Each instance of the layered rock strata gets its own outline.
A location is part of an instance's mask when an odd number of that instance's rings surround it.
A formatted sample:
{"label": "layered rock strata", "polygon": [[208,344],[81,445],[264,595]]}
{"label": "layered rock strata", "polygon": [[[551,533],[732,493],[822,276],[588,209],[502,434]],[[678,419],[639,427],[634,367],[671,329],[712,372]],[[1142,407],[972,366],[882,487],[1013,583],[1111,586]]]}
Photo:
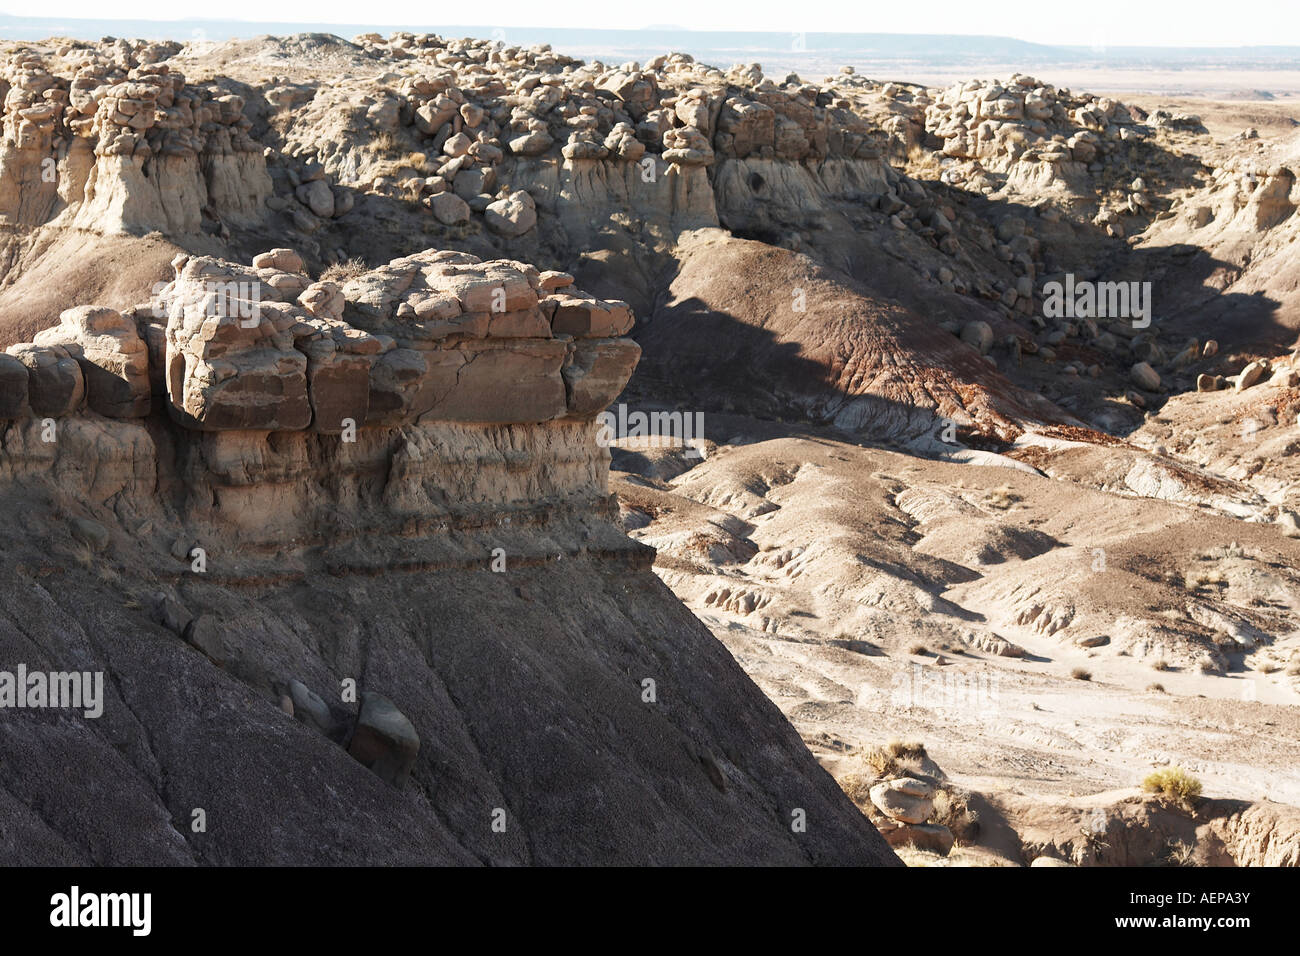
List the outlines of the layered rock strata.
{"label": "layered rock strata", "polygon": [[574,288],[572,277],[507,260],[485,262],[465,253],[431,251],[396,261],[341,285],[309,279],[296,253],[282,248],[259,256],[247,267],[208,257],[177,257],[174,280],[156,289],[153,301],[122,314],[107,308],[81,307],[63,312],[59,326],[39,333],[35,342],[13,346],[0,364],[0,414],[60,417],[87,409],[109,418],[143,418],[157,402],[179,424],[198,431],[311,431],[334,434],[439,421],[505,425],[593,418],[625,387],[641,351],[626,335],[634,322],[627,303],[597,299]]}
{"label": "layered rock strata", "polygon": [[0,849],[11,863],[202,864],[894,863],[889,849],[726,651],[649,570],[654,551],[622,533],[594,416],[619,394],[637,359],[628,307],[580,293],[566,274],[430,251],[336,284],[311,281],[295,252],[276,248],[248,265],[184,256],[150,303],[122,312],[90,306],[65,311],[58,325],[0,355],[0,508],[16,519],[0,529],[0,669],[102,674],[99,718],[47,707],[0,711],[0,805],[6,814]]}

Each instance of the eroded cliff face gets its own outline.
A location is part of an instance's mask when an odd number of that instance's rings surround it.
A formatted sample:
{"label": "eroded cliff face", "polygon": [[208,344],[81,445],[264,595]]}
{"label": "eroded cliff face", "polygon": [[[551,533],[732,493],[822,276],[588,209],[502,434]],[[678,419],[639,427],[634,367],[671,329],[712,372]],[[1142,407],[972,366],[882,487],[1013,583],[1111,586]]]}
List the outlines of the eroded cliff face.
{"label": "eroded cliff face", "polygon": [[894,856],[730,656],[649,570],[654,551],[622,534],[594,418],[623,388],[637,357],[627,304],[583,295],[567,276],[516,263],[429,252],[338,284],[311,282],[295,253],[281,248],[248,267],[203,257],[178,259],[175,280],[134,311],[82,307],[0,360],[0,497],[11,520],[0,533],[0,661],[9,670],[102,674],[99,716],[59,708],[5,709],[0,744],[5,859],[28,863],[888,863]]}
{"label": "eroded cliff face", "polygon": [[[86,299],[124,308],[121,288],[94,299],[124,263],[104,250],[127,234],[153,230],[196,257],[249,258],[272,245],[293,244],[313,270],[336,265],[346,274],[441,247],[488,260],[529,260],[570,271],[600,295],[630,301],[647,321],[638,336],[671,391],[700,392],[680,370],[677,314],[696,299],[735,319],[735,336],[763,338],[762,315],[775,315],[819,346],[796,383],[784,382],[762,404],[874,438],[926,443],[951,420],[996,443],[1045,422],[1079,425],[1066,384],[1086,376],[1146,403],[1130,386],[1132,365],[1166,353],[1094,320],[1046,327],[1039,286],[1057,273],[1093,274],[1128,249],[1124,239],[1162,213],[1185,161],[1167,148],[1158,123],[1113,100],[1069,93],[1023,75],[935,90],[874,81],[848,72],[823,78],[767,77],[756,64],[721,70],[679,53],[621,65],[579,61],[550,49],[399,33],[346,40],[316,35],[221,44],[49,43],[10,49],[5,121],[13,131],[0,174],[14,204],[0,308],[30,336],[33,314],[48,322],[68,303],[49,297],[49,232],[71,225],[87,234],[76,256]],[[568,352],[551,340],[503,353],[494,336],[418,367],[409,343],[388,352],[371,391],[399,417],[428,413],[451,381],[529,364],[544,384]],[[735,268],[753,271],[748,308],[731,310],[697,266],[700,238],[720,229],[802,259],[778,279],[738,256]],[[173,405],[191,417],[215,399],[229,415],[249,407],[216,396],[254,381],[253,369],[226,385],[220,361],[206,378],[169,368],[193,389]],[[360,382],[366,360],[359,340],[307,350],[307,378]],[[893,347],[885,341],[859,359],[874,324],[842,321],[846,311],[895,316],[901,360],[853,374]],[[281,341],[263,349],[256,332],[238,347],[269,361],[256,380],[297,379],[298,347]],[[631,356],[626,346],[590,348],[568,368],[617,377]],[[308,410],[303,394],[277,408],[289,429],[306,419],[357,417],[356,407]],[[731,387],[692,397],[695,406],[718,410],[753,400],[752,389]],[[827,292],[809,312],[787,279],[814,269]],[[465,322],[438,314],[437,293],[418,282],[423,320]],[[140,268],[163,268],[165,249],[155,242],[139,254]],[[1073,378],[1029,374],[1059,358]],[[404,392],[403,375],[426,383],[418,396]],[[281,302],[304,291],[281,277]],[[1063,404],[1028,401],[1025,386]],[[231,272],[229,282],[264,281]],[[315,290],[322,309],[333,292]]]}
{"label": "eroded cliff face", "polygon": [[130,44],[123,42],[105,46],[66,45],[43,57],[23,48],[9,53],[2,70],[4,142],[0,147],[0,223],[30,228],[57,220],[60,225],[106,232],[146,232],[154,230],[180,234],[199,233],[203,212],[244,225],[260,219],[271,185],[260,145],[249,138],[243,98],[218,89],[193,86],[161,60],[180,50],[179,44]]}

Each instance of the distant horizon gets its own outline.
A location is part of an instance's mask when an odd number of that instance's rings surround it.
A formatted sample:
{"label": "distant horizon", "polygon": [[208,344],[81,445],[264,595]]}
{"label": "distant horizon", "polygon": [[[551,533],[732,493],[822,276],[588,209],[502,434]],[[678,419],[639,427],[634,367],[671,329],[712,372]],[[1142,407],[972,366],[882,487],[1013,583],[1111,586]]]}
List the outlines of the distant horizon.
{"label": "distant horizon", "polygon": [[492,26],[487,24],[367,23],[225,19],[82,19],[67,17],[20,17],[0,13],[0,41],[37,42],[63,36],[91,42],[107,35],[132,39],[219,43],[265,36],[330,35],[350,44],[359,34],[432,33],[451,39],[470,37],[525,47],[547,42],[559,53],[604,64],[641,63],[670,51],[690,54],[700,62],[724,69],[738,63],[759,63],[766,74],[778,78],[792,73],[808,79],[830,75],[849,65],[861,74],[884,81],[943,86],[977,77],[1005,77],[1018,72],[1051,78],[1060,86],[1083,86],[1096,92],[1165,94],[1207,98],[1288,99],[1300,97],[1300,45],[1148,46],[1077,43],[1054,45],[988,34],[812,32],[790,33],[768,30],[724,31],[660,26],[637,28]]}
{"label": "distant horizon", "polygon": [[[107,25],[154,28],[150,34],[129,34],[130,38],[164,38],[183,42],[206,39],[223,40],[270,35],[282,36],[303,33],[330,33],[348,41],[364,33],[424,32],[454,37],[493,39],[494,35],[525,34],[648,36],[656,33],[739,40],[763,38],[774,41],[772,49],[795,49],[799,40],[837,41],[821,49],[836,50],[864,41],[889,40],[891,45],[940,40],[951,49],[964,41],[972,46],[971,55],[986,56],[989,52],[973,48],[981,44],[1020,46],[1029,50],[1097,56],[1120,52],[1131,55],[1170,56],[1176,54],[1200,56],[1231,53],[1296,57],[1295,69],[1300,70],[1300,44],[1234,43],[1211,45],[1131,43],[1045,43],[1004,34],[894,31],[830,31],[730,30],[702,29],[654,23],[639,27],[604,27],[513,24],[507,27],[488,23],[395,22],[391,23],[302,20],[265,20],[213,17],[39,17],[0,12],[0,38],[27,40],[64,36],[85,41],[99,37],[58,31],[61,25],[95,25],[94,34]],[[195,26],[220,28],[213,38],[193,36]],[[874,53],[908,54],[910,50],[872,49]]]}
{"label": "distant horizon", "polygon": [[[75,8],[69,15],[37,16],[0,10],[0,33],[10,39],[44,39],[34,33],[64,25],[91,25],[118,24],[152,28],[149,37],[160,36],[170,28],[184,31],[195,26],[210,27],[224,39],[301,32],[329,32],[348,39],[360,33],[405,31],[489,37],[494,33],[527,32],[647,34],[658,33],[686,34],[701,37],[765,37],[770,39],[804,37],[928,39],[1007,42],[1048,50],[1077,51],[1115,50],[1128,52],[1149,51],[1206,55],[1215,53],[1269,51],[1300,56],[1300,29],[1294,30],[1281,42],[1235,39],[1211,43],[1164,38],[1166,31],[1155,31],[1140,42],[1131,42],[1137,31],[1125,30],[1122,39],[1130,42],[1114,42],[1104,30],[1059,32],[1071,42],[1057,42],[1035,37],[957,29],[938,31],[899,29],[845,30],[822,30],[777,28],[773,25],[742,29],[660,23],[601,25],[584,16],[582,26],[525,23],[510,18],[498,23],[453,22],[441,18],[431,21],[378,14],[379,19],[358,21],[348,18],[333,19],[320,12],[325,5],[314,5],[312,17],[265,19],[256,16],[198,17],[140,14],[114,17],[76,15],[76,9],[89,3],[60,3],[61,9]],[[139,0],[131,4],[118,4],[115,9],[149,8],[152,0]],[[187,39],[178,33],[167,33],[167,39]],[[176,9],[168,3],[167,13]]]}

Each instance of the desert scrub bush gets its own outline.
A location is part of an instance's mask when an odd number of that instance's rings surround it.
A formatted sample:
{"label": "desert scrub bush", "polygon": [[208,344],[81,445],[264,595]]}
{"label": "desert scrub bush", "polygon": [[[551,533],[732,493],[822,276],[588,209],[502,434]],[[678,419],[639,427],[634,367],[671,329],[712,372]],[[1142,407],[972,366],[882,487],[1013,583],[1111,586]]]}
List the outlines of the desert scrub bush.
{"label": "desert scrub bush", "polygon": [[378,160],[369,167],[368,174],[372,180],[381,177],[397,180],[405,179],[405,174],[413,173],[419,176],[426,177],[433,175],[436,170],[425,152],[411,151],[394,158]]}
{"label": "desert scrub bush", "polygon": [[1226,584],[1227,580],[1223,572],[1217,569],[1199,569],[1188,572],[1185,577],[1185,586],[1187,590],[1194,591],[1212,585],[1217,586]]}
{"label": "desert scrub bush", "polygon": [[987,492],[983,500],[985,506],[999,510],[1008,510],[1015,504],[1022,501],[1023,497],[1015,493],[1013,489],[1008,486],[1003,486]]}
{"label": "desert scrub bush", "polygon": [[1199,660],[1198,664],[1198,668],[1201,673],[1206,675],[1217,674],[1219,669],[1216,663],[1212,659],[1207,657]]}
{"label": "desert scrub bush", "polygon": [[1163,684],[1157,682],[1149,685],[1146,687],[1147,692],[1166,694],[1166,690]]}
{"label": "desert scrub bush", "polygon": [[331,265],[320,275],[321,281],[332,281],[338,283],[343,283],[368,271],[368,265],[360,258],[350,258],[345,261]]}
{"label": "desert scrub bush", "polygon": [[910,646],[908,653],[917,656],[922,656],[931,653],[926,645],[917,643]]}
{"label": "desert scrub bush", "polygon": [[396,136],[393,132],[385,130],[378,133],[372,138],[371,143],[376,151],[387,153],[395,152],[401,148],[398,140]]}
{"label": "desert scrub bush", "polygon": [[1172,839],[1164,848],[1162,855],[1164,861],[1168,866],[1184,867],[1194,865],[1195,844]]}
{"label": "desert scrub bush", "polygon": [[1282,665],[1273,660],[1267,660],[1262,662],[1257,669],[1264,674],[1271,674],[1281,669]]}
{"label": "desert scrub bush", "polygon": [[1153,661],[1151,665],[1153,669],[1159,672],[1163,672],[1169,670],[1170,664],[1163,658],[1159,658]]}
{"label": "desert scrub bush", "polygon": [[928,755],[923,743],[892,740],[883,746],[873,746],[861,754],[863,763],[873,771],[877,777],[896,775],[919,768]]}
{"label": "desert scrub bush", "polygon": [[979,832],[979,812],[970,807],[969,802],[970,796],[968,792],[946,788],[938,788],[934,795],[931,822],[945,826],[950,830],[956,842],[965,844],[974,842]]}
{"label": "desert scrub bush", "polygon": [[897,759],[920,760],[925,759],[929,756],[923,743],[916,741],[904,741],[895,739],[888,742],[884,749],[893,757]]}
{"label": "desert scrub bush", "polygon": [[1142,789],[1147,792],[1176,803],[1190,810],[1194,805],[1195,800],[1200,797],[1202,790],[1201,782],[1180,767],[1172,766],[1153,771],[1142,782]]}
{"label": "desert scrub bush", "polygon": [[850,772],[837,780],[841,789],[858,808],[866,808],[869,803],[869,789],[876,779],[866,773],[858,772]]}
{"label": "desert scrub bush", "polygon": [[1080,667],[1076,667],[1071,670],[1070,675],[1073,679],[1087,681],[1089,681],[1093,678],[1091,672],[1084,668]]}

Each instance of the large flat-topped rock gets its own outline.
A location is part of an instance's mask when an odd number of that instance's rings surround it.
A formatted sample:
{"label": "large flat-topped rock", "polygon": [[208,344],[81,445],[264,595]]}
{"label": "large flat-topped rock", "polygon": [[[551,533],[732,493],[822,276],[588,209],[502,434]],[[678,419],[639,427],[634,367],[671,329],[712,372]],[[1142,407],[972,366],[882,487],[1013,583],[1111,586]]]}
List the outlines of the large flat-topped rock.
{"label": "large flat-topped rock", "polygon": [[123,313],[87,306],[64,312],[59,326],[40,333],[35,343],[12,346],[0,374],[0,417],[75,414],[83,408],[110,418],[147,416],[153,399],[159,401],[177,423],[200,432],[233,430],[347,432],[354,429],[440,421],[493,424],[521,424],[596,416],[623,390],[641,350],[624,335],[634,322],[627,303],[597,299],[572,287],[572,277],[511,260],[483,261],[467,253],[433,250],[393,261],[344,283],[310,280],[293,250],[279,249],[260,255],[248,266],[204,256],[179,256],[173,263],[176,277],[148,304]]}

